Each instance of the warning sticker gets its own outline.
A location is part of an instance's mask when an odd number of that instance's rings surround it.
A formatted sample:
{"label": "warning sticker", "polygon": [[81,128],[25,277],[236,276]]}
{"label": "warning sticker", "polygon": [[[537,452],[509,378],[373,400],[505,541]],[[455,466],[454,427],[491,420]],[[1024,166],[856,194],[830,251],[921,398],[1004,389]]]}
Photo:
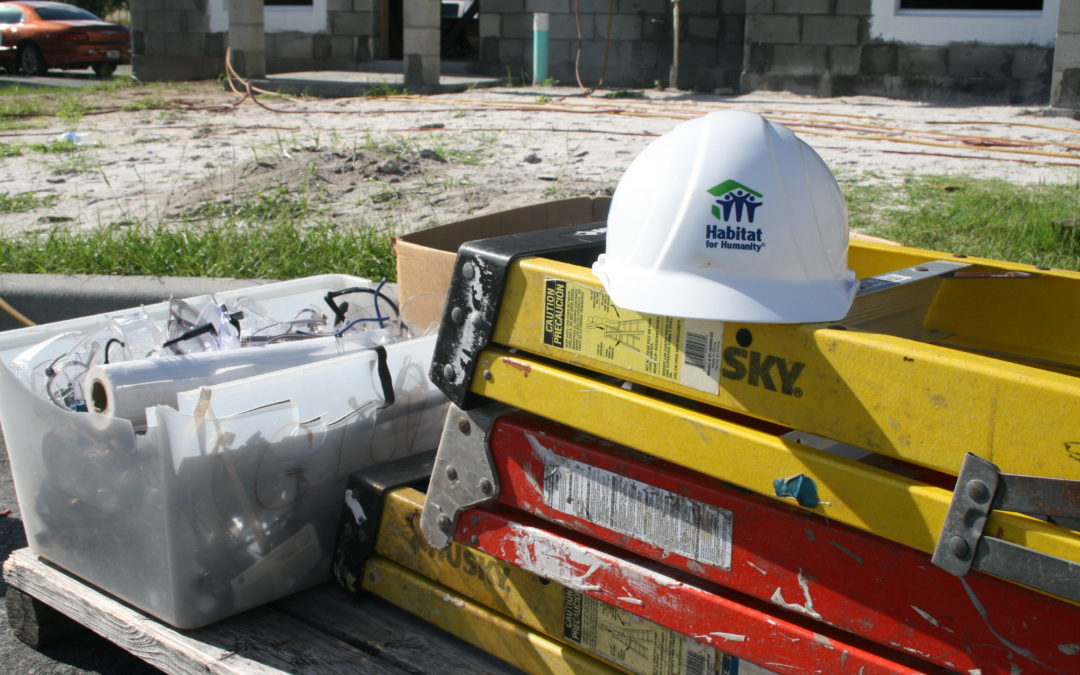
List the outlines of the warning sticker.
{"label": "warning sticker", "polygon": [[564,609],[564,637],[635,672],[647,672],[668,675],[711,675],[716,672],[716,650],[664,627],[571,589],[566,589]]}
{"label": "warning sticker", "polygon": [[616,307],[603,289],[596,289],[560,279],[546,278],[545,282],[543,334],[542,340],[547,345],[599,360],[638,373],[645,374],[713,394],[719,391],[720,359],[724,323],[644,314]]}
{"label": "warning sticker", "polygon": [[728,510],[687,498],[681,495],[552,453],[546,453],[545,460],[543,495],[544,504],[549,507],[698,562],[729,570],[731,566],[731,553],[733,514]]}

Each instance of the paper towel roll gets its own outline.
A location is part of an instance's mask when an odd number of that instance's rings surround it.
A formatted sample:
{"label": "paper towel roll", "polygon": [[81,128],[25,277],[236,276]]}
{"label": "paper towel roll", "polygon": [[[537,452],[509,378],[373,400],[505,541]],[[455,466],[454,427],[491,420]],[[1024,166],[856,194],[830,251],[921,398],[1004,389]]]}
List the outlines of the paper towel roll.
{"label": "paper towel roll", "polygon": [[90,411],[129,420],[136,426],[145,426],[145,408],[157,405],[176,406],[178,392],[302,365],[367,349],[379,342],[373,330],[371,336],[361,333],[337,339],[331,336],[286,342],[267,346],[135,360],[96,366],[89,369],[84,385]]}
{"label": "paper towel roll", "polygon": [[[180,413],[194,415],[204,396],[209,400],[215,417],[228,417],[289,399],[297,405],[299,418],[303,420],[321,419],[324,424],[331,424],[369,405],[376,406],[384,404],[384,394],[377,368],[377,355],[373,349],[295,367],[215,384],[205,383],[194,389],[176,393],[176,408]],[[436,335],[399,341],[386,347],[386,364],[396,396],[404,398],[412,393],[418,398],[428,390],[438,393],[428,378]]]}

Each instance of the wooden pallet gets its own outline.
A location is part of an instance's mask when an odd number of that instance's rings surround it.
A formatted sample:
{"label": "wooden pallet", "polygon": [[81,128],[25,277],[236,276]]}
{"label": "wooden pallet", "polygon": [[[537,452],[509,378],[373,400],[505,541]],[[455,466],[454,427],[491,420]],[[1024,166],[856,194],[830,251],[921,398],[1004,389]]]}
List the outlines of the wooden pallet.
{"label": "wooden pallet", "polygon": [[170,673],[365,673],[392,675],[457,672],[503,674],[513,670],[507,664],[373,596],[358,601],[330,582],[198,630],[182,631],[174,629],[113,598],[35,556],[27,547],[13,552],[3,564],[3,576],[8,585],[9,620],[16,637],[37,649],[71,634],[81,626],[100,635],[157,668]]}

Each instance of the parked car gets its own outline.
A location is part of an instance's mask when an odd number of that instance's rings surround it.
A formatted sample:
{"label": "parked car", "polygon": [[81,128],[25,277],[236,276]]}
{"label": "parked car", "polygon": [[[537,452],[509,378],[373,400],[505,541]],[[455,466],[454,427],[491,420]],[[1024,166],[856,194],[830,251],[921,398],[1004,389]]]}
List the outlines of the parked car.
{"label": "parked car", "polygon": [[104,21],[90,12],[66,3],[28,0],[15,2],[0,2],[0,61],[6,68],[29,75],[42,75],[49,69],[80,69],[90,67],[98,77],[110,77],[118,65],[130,63],[131,35],[127,27]]}

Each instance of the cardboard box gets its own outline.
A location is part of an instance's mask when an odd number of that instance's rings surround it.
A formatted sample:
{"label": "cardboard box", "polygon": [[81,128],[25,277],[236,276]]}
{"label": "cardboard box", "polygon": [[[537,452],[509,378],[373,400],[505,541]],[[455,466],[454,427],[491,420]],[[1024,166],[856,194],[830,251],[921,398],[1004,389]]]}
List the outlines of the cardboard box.
{"label": "cardboard box", "polygon": [[606,220],[610,197],[581,197],[529,206],[482,216],[408,234],[394,239],[393,244],[397,259],[398,294],[404,319],[418,335],[437,328],[442,316],[457,250],[465,242],[497,236],[570,225],[580,225]]}

